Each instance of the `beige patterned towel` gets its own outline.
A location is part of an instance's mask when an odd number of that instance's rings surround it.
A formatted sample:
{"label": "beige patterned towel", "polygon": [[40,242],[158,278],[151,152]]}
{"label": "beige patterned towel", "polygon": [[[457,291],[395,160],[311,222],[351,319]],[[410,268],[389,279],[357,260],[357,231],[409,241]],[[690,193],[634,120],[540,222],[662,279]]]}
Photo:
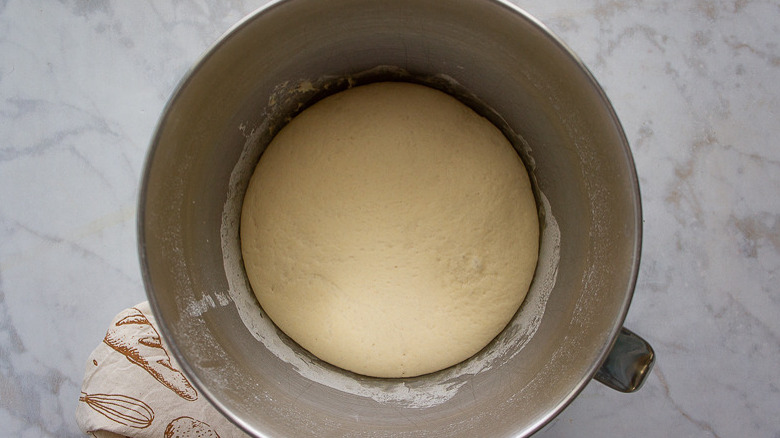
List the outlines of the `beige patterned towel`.
{"label": "beige patterned towel", "polygon": [[76,419],[82,431],[96,438],[130,437],[135,438],[246,438],[246,435],[214,409],[205,398],[200,395],[181,371],[160,337],[148,303],[144,302],[135,307],[124,310],[114,318],[102,343],[90,354],[76,412]]}

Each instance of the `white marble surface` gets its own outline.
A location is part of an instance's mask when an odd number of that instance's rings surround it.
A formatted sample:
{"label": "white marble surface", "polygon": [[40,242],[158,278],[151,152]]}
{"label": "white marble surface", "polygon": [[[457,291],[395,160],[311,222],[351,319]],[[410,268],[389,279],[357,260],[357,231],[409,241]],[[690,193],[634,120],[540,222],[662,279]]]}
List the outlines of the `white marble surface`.
{"label": "white marble surface", "polygon": [[[780,128],[780,4],[775,0],[697,1],[559,0],[544,2],[516,1],[555,31],[581,56],[610,96],[633,147],[641,183],[645,217],[645,236],[639,285],[626,324],[647,338],[657,350],[658,362],[644,389],[633,395],[618,394],[594,382],[539,436],[550,437],[631,436],[780,437],[780,381],[776,375],[780,360]],[[73,418],[85,361],[117,311],[144,299],[135,246],[135,203],[145,150],[162,107],[185,71],[224,30],[265,1],[86,1],[0,0],[0,437],[80,437]]]}

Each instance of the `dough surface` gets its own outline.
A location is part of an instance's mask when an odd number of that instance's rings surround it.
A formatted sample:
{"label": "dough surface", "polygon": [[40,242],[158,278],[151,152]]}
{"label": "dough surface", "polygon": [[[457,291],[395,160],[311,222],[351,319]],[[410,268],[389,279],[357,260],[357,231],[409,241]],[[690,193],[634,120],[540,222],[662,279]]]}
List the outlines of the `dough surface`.
{"label": "dough surface", "polygon": [[539,230],[536,205],[525,167],[510,143],[494,125],[449,95],[421,85],[387,82],[356,87],[326,98],[299,114],[275,137],[262,156],[252,176],[243,204],[240,231],[242,253],[248,278],[259,303],[275,324],[298,344],[327,363],[361,374],[379,377],[411,377],[440,370],[463,361],[481,350],[507,325],[526,296],[537,263]]}

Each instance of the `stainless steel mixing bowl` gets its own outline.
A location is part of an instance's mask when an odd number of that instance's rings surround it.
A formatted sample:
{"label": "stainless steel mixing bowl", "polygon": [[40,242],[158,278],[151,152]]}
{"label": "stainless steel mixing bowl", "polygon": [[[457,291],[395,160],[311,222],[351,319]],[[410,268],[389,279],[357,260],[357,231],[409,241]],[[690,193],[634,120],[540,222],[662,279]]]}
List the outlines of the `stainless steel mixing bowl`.
{"label": "stainless steel mixing bowl", "polygon": [[[218,409],[249,433],[259,437],[355,436],[470,436],[525,436],[536,431],[562,410],[594,376],[620,390],[636,390],[653,361],[650,347],[621,327],[635,286],[640,254],[641,212],[637,178],[627,141],[612,107],[593,77],[565,45],[528,14],[501,0],[283,0],[257,11],[229,31],[186,76],[165,108],[150,149],[143,177],[138,216],[141,264],[148,296],[162,333],[189,379]],[[519,353],[497,366],[474,373],[449,400],[424,407],[371,399],[310,380],[259,342],[245,326],[229,293],[225,265],[242,263],[223,254],[223,224],[239,218],[222,215],[230,193],[242,192],[245,179],[231,183],[231,174],[246,148],[256,156],[289,116],[323,95],[359,81],[405,79],[426,82],[455,93],[510,133],[519,134],[531,150],[523,152],[560,228],[560,254],[556,282],[536,333]],[[414,389],[443,377],[435,374],[393,383]],[[364,385],[380,388],[387,382],[330,369]],[[395,71],[377,70],[376,66],[395,66]]]}

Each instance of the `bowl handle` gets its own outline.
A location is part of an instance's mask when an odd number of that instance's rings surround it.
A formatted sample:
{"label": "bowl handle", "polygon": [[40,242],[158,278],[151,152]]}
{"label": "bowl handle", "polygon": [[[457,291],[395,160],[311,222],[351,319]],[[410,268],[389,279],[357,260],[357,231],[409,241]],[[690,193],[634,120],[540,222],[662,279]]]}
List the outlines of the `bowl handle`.
{"label": "bowl handle", "polygon": [[651,346],[643,339],[626,328],[621,328],[616,340],[607,358],[595,375],[595,379],[609,387],[618,391],[629,393],[640,389],[652,369],[655,359],[655,354]]}

